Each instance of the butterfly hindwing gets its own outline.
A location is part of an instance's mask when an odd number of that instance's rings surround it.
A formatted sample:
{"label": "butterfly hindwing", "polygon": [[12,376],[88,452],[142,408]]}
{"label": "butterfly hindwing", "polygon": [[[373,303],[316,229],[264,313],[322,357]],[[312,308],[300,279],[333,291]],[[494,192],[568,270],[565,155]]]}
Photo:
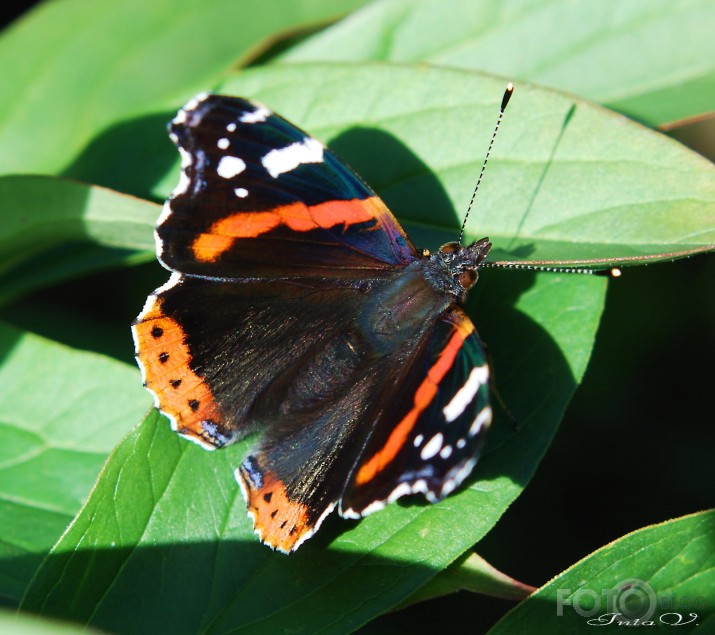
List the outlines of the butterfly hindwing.
{"label": "butterfly hindwing", "polygon": [[[343,517],[361,517],[404,495],[421,492],[434,503],[455,489],[471,473],[491,420],[488,389],[489,376],[485,353],[469,319],[459,309],[451,308],[438,321],[434,329],[420,334],[409,346],[396,346],[384,356],[365,355],[358,333],[347,330],[321,347],[320,354],[331,360],[318,373],[307,367],[299,375],[316,382],[324,372],[350,371],[351,377],[331,398],[297,412],[288,412],[284,406],[276,406],[273,418],[263,418],[269,425],[259,446],[246,458],[236,473],[261,541],[287,553],[297,548],[316,531],[325,517],[339,504]],[[286,386],[275,386],[279,394],[266,396],[266,403],[285,393]]]}
{"label": "butterfly hindwing", "polygon": [[419,351],[406,367],[406,377],[399,388],[405,394],[394,395],[395,410],[386,413],[391,422],[376,426],[362,457],[354,469],[341,501],[341,514],[347,517],[363,516],[406,494],[423,493],[432,503],[440,500],[456,488],[470,473],[476,463],[482,443],[492,418],[489,396],[490,369],[485,351],[471,321],[461,309],[452,307],[441,316]]}
{"label": "butterfly hindwing", "polygon": [[157,229],[159,259],[169,268],[187,274],[224,278],[307,276],[354,278],[366,272],[374,276],[417,259],[416,250],[395,218],[376,194],[322,144],[265,107],[243,99],[214,95],[203,95],[185,105],[170,125],[170,135],[182,155],[182,179],[166,205]]}

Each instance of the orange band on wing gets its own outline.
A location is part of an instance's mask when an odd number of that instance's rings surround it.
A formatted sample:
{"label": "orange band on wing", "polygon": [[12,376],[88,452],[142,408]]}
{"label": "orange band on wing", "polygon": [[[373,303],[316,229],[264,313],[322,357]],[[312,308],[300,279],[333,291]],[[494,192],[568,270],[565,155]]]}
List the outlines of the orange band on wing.
{"label": "orange band on wing", "polygon": [[466,318],[454,323],[455,330],[447,345],[443,350],[416,391],[412,408],[392,431],[384,446],[362,465],[356,476],[356,484],[361,485],[369,481],[387,465],[391,462],[403,446],[420,415],[429,405],[437,393],[439,384],[453,365],[457,355],[467,337],[475,330],[471,321]]}
{"label": "orange band on wing", "polygon": [[204,381],[190,367],[191,355],[185,340],[185,332],[177,321],[163,313],[161,309],[161,300],[154,297],[154,301],[141,315],[133,326],[137,348],[137,358],[143,370],[146,386],[156,397],[160,410],[174,419],[178,433],[192,437],[203,444],[217,446],[222,444],[219,439],[212,438],[203,423],[207,422],[217,424],[221,423],[221,416],[211,391]]}
{"label": "orange band on wing", "polygon": [[253,519],[255,531],[263,543],[286,553],[292,551],[305,535],[314,531],[314,523],[310,524],[307,506],[289,498],[284,484],[275,474],[268,472],[262,473],[262,481],[258,488],[244,467],[238,469],[238,476],[247,504],[248,512]]}
{"label": "orange band on wing", "polygon": [[230,249],[237,239],[254,238],[266,233],[282,224],[298,233],[321,228],[327,229],[340,225],[348,225],[365,222],[377,219],[383,206],[375,196],[367,199],[357,199],[337,201],[329,201],[308,207],[300,201],[268,211],[256,212],[238,212],[213,223],[208,232],[200,234],[193,242],[192,249],[194,256],[201,262],[214,262]]}

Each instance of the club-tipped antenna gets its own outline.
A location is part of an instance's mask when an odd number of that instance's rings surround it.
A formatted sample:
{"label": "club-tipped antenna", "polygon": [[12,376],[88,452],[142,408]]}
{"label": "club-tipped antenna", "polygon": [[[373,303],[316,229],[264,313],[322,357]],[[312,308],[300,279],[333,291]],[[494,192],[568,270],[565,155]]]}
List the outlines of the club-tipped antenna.
{"label": "club-tipped antenna", "polygon": [[461,244],[468,217],[475,201],[476,195],[482,180],[485,170],[494,142],[498,130],[503,117],[504,112],[513,92],[514,87],[511,81],[507,86],[501,103],[499,115],[482,165],[480,173],[469,203],[460,231],[458,242]]}
{"label": "club-tipped antenna", "polygon": [[588,275],[593,275],[612,278],[618,278],[622,276],[622,271],[619,267],[615,266],[609,268],[597,269],[584,267],[553,264],[537,261],[529,262],[525,261],[521,262],[498,261],[496,262],[485,262],[480,265],[481,268],[515,269],[524,270],[529,270],[543,272]]}

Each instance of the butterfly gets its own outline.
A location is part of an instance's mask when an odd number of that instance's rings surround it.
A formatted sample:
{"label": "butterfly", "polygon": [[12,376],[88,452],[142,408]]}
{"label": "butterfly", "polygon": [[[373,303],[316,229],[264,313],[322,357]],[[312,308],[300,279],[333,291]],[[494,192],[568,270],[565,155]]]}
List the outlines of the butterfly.
{"label": "butterfly", "polygon": [[239,98],[203,93],[186,104],[168,126],[181,157],[181,180],[164,207],[155,230],[158,260],[173,273],[167,283],[153,291],[132,327],[138,363],[146,386],[176,432],[208,449],[220,448],[256,432],[258,439],[235,473],[260,541],[287,554],[310,538],[334,509],[344,518],[360,518],[405,495],[420,493],[435,503],[460,486],[476,463],[491,421],[490,368],[484,346],[462,306],[492,245],[487,237],[466,246],[450,241],[433,254],[417,248],[381,199],[325,146],[263,105]]}

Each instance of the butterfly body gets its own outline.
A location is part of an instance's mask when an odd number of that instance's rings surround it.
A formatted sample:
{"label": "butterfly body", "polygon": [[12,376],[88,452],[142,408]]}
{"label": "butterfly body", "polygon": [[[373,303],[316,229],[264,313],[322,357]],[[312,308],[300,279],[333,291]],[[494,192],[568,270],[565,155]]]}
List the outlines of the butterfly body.
{"label": "butterfly body", "polygon": [[264,543],[289,553],[317,531],[323,519],[336,507],[344,517],[361,517],[408,493],[421,493],[436,502],[456,488],[473,469],[491,418],[488,363],[480,340],[461,306],[491,245],[485,238],[467,247],[449,242],[432,255],[416,250],[403,229],[377,196],[325,147],[264,107],[242,99],[207,95],[188,102],[170,125],[170,134],[182,154],[182,178],[157,225],[157,251],[161,262],[174,272],[169,282],[152,293],[133,327],[139,365],[157,404],[179,433],[211,450],[258,432],[259,440],[235,473],[257,532]]}

